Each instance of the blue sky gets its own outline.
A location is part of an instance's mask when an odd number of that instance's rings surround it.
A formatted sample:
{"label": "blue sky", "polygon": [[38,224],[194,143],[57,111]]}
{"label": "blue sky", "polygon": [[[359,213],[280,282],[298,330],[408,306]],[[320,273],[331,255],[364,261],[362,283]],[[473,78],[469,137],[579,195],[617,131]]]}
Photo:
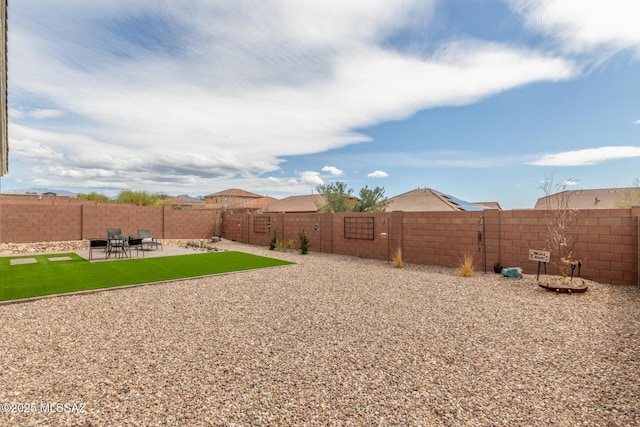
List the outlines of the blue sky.
{"label": "blue sky", "polygon": [[37,187],[114,195],[124,188],[174,194],[205,195],[233,187],[276,197],[310,193],[318,184],[344,181],[357,192],[363,186],[382,186],[389,197],[424,186],[470,201],[498,201],[504,209],[533,207],[546,177],[577,189],[637,186],[640,171],[640,4],[635,0],[582,1],[578,0],[268,0],[163,2],[148,0],[71,0],[63,2],[22,0],[9,3],[9,172],[2,180],[2,190]]}

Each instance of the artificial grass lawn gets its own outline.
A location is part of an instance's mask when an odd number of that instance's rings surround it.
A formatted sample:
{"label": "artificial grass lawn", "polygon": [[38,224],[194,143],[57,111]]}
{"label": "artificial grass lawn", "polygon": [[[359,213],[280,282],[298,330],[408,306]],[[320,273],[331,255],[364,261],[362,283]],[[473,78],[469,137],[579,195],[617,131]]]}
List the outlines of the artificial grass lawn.
{"label": "artificial grass lawn", "polygon": [[[231,251],[198,254],[98,262],[90,262],[74,253],[11,257],[0,257],[0,301],[17,299],[79,291],[114,287],[194,277],[291,264],[290,262],[238,252]],[[30,264],[11,265],[10,260],[17,258],[35,258],[37,262]],[[72,260],[52,261],[49,258],[70,257]]]}

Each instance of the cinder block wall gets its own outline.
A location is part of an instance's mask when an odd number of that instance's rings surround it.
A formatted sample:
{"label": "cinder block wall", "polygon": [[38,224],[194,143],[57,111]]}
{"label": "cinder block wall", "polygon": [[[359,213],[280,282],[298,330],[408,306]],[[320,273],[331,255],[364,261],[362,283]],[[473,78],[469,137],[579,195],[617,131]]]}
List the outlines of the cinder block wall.
{"label": "cinder block wall", "polygon": [[137,236],[138,230],[147,229],[157,238],[176,239],[209,239],[213,236],[215,209],[193,209],[175,210],[170,207],[149,207],[133,205],[95,203],[73,204],[65,202],[60,204],[44,203],[32,203],[20,204],[13,202],[0,204],[0,242],[20,243],[75,240],[95,238],[105,238],[107,228],[120,228],[124,235]]}
{"label": "cinder block wall", "polygon": [[1,242],[13,242],[17,243],[30,242],[76,240],[81,239],[82,209],[81,205],[28,204],[24,205],[11,204],[0,206],[0,236]]}
{"label": "cinder block wall", "polygon": [[120,228],[124,236],[136,236],[138,231],[142,229],[150,229],[153,235],[159,238],[163,238],[162,207],[148,207],[132,205],[114,204],[97,204],[93,205],[83,205],[82,238],[106,238],[106,228]]}
{"label": "cinder block wall", "polygon": [[[223,237],[245,243],[267,246],[274,231],[280,240],[291,239],[298,243],[298,231],[304,227],[311,241],[309,250],[387,260],[396,248],[401,248],[406,262],[447,266],[454,266],[464,254],[473,255],[478,269],[492,271],[495,261],[506,267],[522,267],[526,273],[535,274],[538,264],[528,260],[528,249],[546,249],[549,212],[541,210],[514,210],[508,211],[488,210],[483,212],[418,212],[356,213],[226,214],[223,220]],[[82,203],[55,203],[45,197],[25,203],[5,202],[0,198],[0,241],[13,243],[76,240],[105,237],[107,228],[121,228],[124,235],[136,235],[138,229],[149,229],[157,238],[176,239],[210,239],[215,232],[216,209],[176,210],[166,207],[149,207],[92,202]],[[575,233],[577,240],[573,258],[583,260],[582,276],[599,282],[617,284],[640,284],[638,271],[640,238],[638,231],[640,224],[640,206],[627,209],[604,209],[579,211]],[[345,221],[346,217],[367,217],[373,220],[372,239],[345,238]],[[551,263],[546,270],[553,275],[558,273]]]}
{"label": "cinder block wall", "polygon": [[[279,240],[293,239],[298,242],[297,232],[303,226],[310,238],[310,250],[378,259],[390,259],[396,248],[401,248],[406,262],[410,263],[455,266],[463,255],[472,255],[479,271],[493,272],[493,264],[497,262],[506,267],[522,267],[525,273],[536,274],[538,264],[528,260],[529,249],[547,249],[548,226],[552,219],[547,211],[535,210],[516,210],[508,211],[488,210],[483,212],[411,212],[371,213],[331,213],[251,214],[229,214],[225,216],[224,237],[246,243],[266,246],[275,228]],[[640,206],[629,209],[585,210],[578,213],[577,225],[573,231],[577,241],[572,258],[582,260],[581,275],[586,278],[605,283],[618,284],[640,284],[638,271]],[[354,216],[371,217],[374,223],[373,240],[345,238],[344,224],[345,218]],[[548,274],[559,274],[551,262],[547,267]],[[270,232],[265,232],[264,225],[270,223]]]}
{"label": "cinder block wall", "polygon": [[168,206],[161,209],[162,218],[160,223],[165,225],[162,235],[164,239],[211,239],[215,233],[215,216],[219,209],[191,209],[175,210]]}

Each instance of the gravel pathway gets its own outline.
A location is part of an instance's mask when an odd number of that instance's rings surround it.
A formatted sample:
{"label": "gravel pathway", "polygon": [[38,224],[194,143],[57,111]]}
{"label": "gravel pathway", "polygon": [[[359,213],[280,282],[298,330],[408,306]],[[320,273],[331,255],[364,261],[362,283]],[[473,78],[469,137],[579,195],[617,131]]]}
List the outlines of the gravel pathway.
{"label": "gravel pathway", "polygon": [[285,254],[225,241],[220,247],[294,260],[297,265],[91,294],[44,299],[27,303],[0,306],[0,331],[3,343],[0,352],[0,425],[103,426],[152,425],[185,426],[220,425],[282,425],[605,426],[640,425],[640,289],[591,283],[586,294],[557,295],[537,287],[532,276],[513,280],[492,273],[463,279],[451,269],[410,265],[397,270],[385,262],[322,254]]}

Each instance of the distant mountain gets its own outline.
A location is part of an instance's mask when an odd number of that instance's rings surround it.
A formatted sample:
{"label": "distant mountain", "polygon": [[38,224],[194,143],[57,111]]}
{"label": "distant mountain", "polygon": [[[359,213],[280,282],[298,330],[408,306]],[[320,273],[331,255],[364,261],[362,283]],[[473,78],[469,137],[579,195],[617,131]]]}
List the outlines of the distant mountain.
{"label": "distant mountain", "polygon": [[30,188],[28,189],[22,189],[4,190],[2,194],[36,194],[53,193],[59,196],[73,196],[77,194],[66,190],[60,190],[44,188]]}

